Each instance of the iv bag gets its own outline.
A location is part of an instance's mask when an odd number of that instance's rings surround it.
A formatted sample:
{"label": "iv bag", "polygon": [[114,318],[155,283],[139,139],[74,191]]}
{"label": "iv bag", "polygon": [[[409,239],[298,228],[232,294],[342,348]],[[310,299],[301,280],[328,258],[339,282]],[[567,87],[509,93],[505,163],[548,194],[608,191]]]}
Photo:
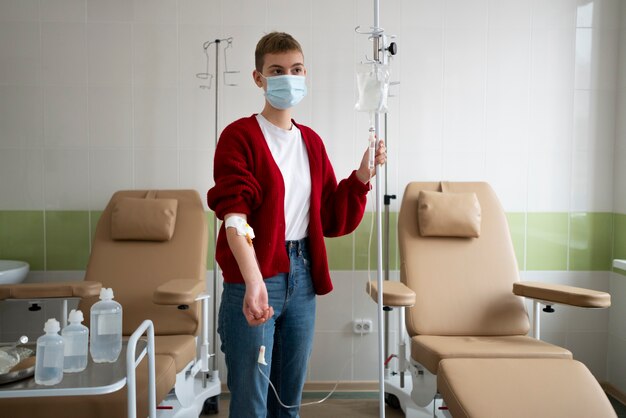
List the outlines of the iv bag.
{"label": "iv bag", "polygon": [[388,65],[374,62],[373,63],[359,64],[357,68],[357,84],[359,96],[358,101],[355,106],[356,111],[366,112],[387,113],[387,100],[388,94],[390,73]]}

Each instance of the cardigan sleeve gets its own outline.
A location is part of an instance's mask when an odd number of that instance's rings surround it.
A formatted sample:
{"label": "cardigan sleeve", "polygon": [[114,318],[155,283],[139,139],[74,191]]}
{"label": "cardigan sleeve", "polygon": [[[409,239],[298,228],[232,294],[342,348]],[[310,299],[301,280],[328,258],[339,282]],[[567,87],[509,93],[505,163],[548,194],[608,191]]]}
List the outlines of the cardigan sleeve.
{"label": "cardigan sleeve", "polygon": [[214,177],[215,185],[207,193],[207,204],[216,214],[220,220],[228,213],[242,213],[248,215],[260,204],[262,197],[262,190],[260,185],[253,173],[253,153],[250,142],[241,129],[235,129],[231,125],[224,130],[217,145],[214,160]]}
{"label": "cardigan sleeve", "polygon": [[366,185],[360,181],[356,175],[355,169],[348,178],[342,180],[337,184],[335,174],[324,147],[322,146],[323,181],[321,215],[324,235],[328,237],[334,237],[348,234],[355,230],[361,221],[363,216],[367,199],[367,193],[370,189],[369,181]]}

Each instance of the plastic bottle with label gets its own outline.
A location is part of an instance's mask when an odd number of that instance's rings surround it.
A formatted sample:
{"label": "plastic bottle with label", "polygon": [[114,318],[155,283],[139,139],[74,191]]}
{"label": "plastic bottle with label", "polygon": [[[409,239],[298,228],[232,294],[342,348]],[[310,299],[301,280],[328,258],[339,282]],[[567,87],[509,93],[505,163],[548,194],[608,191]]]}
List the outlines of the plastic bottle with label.
{"label": "plastic bottle with label", "polygon": [[64,344],[63,338],[59,335],[60,325],[56,319],[52,318],[47,320],[44,327],[45,334],[37,339],[36,350],[35,383],[42,385],[55,385],[62,381],[63,375],[63,366]]}
{"label": "plastic bottle with label", "polygon": [[63,328],[61,334],[64,341],[64,361],[63,372],[80,372],[86,368],[88,360],[88,351],[89,329],[80,323],[84,320],[82,311],[78,310],[72,310],[69,315],[68,320],[70,324]]}
{"label": "plastic bottle with label", "polygon": [[121,351],[122,343],[122,306],[113,299],[113,290],[110,288],[102,288],[100,294],[100,301],[92,305],[90,313],[90,323],[91,327],[90,340],[90,353],[94,362],[99,363],[111,363],[116,361]]}

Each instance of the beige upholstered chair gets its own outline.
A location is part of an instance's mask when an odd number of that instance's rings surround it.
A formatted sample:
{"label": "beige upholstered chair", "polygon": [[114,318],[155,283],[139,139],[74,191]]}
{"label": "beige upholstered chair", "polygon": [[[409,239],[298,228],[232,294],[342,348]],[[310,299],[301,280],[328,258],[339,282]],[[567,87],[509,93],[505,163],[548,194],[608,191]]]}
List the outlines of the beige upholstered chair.
{"label": "beige upholstered chair", "polygon": [[[205,287],[208,231],[203,206],[196,190],[164,190],[156,191],[134,190],[115,193],[99,219],[84,282],[22,285],[0,287],[0,299],[25,299],[47,297],[81,297],[79,307],[88,319],[91,305],[96,301],[100,286],[113,288],[116,300],[123,306],[123,334],[128,336],[146,319],[152,320],[155,326],[156,376],[156,401],[180,408],[188,408],[198,415],[207,397],[215,399],[220,390],[219,379],[198,392],[195,374],[209,369],[200,360],[197,348],[203,345],[197,338],[201,329],[201,300]],[[47,397],[34,400],[28,398],[0,399],[0,410],[13,418],[46,416],[70,418],[107,417],[126,417],[126,387],[116,392],[100,396]],[[148,416],[147,395],[147,373],[144,359],[137,372],[137,417]],[[178,397],[166,398],[173,387]]]}
{"label": "beige upholstered chair", "polygon": [[[529,336],[530,323],[523,299],[514,293],[554,303],[567,303],[587,307],[604,308],[610,306],[610,296],[605,293],[564,286],[519,283],[518,268],[504,211],[491,187],[485,183],[410,183],[405,190],[398,219],[398,232],[402,289],[400,283],[383,282],[383,305],[406,308],[406,329],[410,338],[410,353],[412,384],[411,398],[417,405],[427,406],[439,391],[454,417],[533,417],[537,416],[564,417],[616,416],[598,383],[582,364],[572,359],[572,352]],[[367,284],[375,300],[377,293],[376,282]],[[473,195],[479,204],[477,213]]]}

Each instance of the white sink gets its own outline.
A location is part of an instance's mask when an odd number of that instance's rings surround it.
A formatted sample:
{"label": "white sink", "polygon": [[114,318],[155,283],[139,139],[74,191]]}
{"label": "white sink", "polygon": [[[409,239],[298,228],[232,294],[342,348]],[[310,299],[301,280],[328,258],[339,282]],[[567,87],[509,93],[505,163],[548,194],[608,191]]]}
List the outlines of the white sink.
{"label": "white sink", "polygon": [[15,284],[23,282],[27,275],[29,271],[29,264],[25,262],[21,261],[9,260],[0,260],[0,284]]}

